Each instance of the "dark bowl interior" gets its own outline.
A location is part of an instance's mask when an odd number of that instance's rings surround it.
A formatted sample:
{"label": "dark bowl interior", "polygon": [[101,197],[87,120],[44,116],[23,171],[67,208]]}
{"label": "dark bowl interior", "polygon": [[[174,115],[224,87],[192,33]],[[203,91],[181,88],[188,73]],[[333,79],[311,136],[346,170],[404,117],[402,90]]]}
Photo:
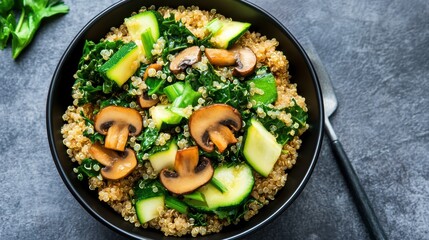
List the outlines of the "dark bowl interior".
{"label": "dark bowl interior", "polygon": [[311,64],[302,48],[296,40],[283,25],[264,10],[248,2],[232,0],[209,1],[205,0],[177,0],[173,1],[163,0],[129,0],[120,2],[110,7],[91,20],[79,33],[71,43],[65,52],[57,67],[50,87],[47,106],[47,128],[49,141],[54,161],[61,176],[67,187],[84,208],[97,219],[109,227],[130,237],[141,238],[168,239],[173,237],[165,237],[162,233],[155,230],[136,228],[131,224],[125,221],[106,204],[99,201],[96,192],[89,190],[86,182],[78,180],[72,170],[76,165],[72,163],[66,153],[66,148],[62,143],[62,137],[60,130],[63,124],[62,116],[68,106],[72,104],[71,89],[74,80],[72,76],[77,69],[77,65],[81,55],[83,46],[86,39],[97,41],[105,35],[112,26],[118,26],[123,23],[123,19],[144,5],[167,6],[174,7],[195,5],[205,10],[217,9],[219,13],[238,21],[244,21],[252,23],[251,31],[257,31],[271,38],[276,38],[280,43],[279,49],[285,53],[289,61],[290,67],[289,69],[293,82],[298,82],[299,95],[305,96],[309,111],[309,119],[310,129],[302,136],[303,142],[296,165],[289,173],[286,185],[277,195],[276,199],[266,206],[255,216],[249,221],[241,221],[239,225],[225,228],[220,233],[202,237],[206,239],[224,239],[241,237],[272,220],[284,211],[297,197],[303,189],[311,174],[316,162],[320,150],[322,137],[323,116],[321,95],[317,79]]}

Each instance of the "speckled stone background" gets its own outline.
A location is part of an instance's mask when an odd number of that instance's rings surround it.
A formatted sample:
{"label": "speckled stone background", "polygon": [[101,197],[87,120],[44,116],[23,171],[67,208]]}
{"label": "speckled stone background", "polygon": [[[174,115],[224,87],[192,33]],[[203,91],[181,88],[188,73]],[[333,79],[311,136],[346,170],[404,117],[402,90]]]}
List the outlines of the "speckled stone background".
{"label": "speckled stone background", "polygon": [[[332,122],[379,218],[390,239],[429,239],[429,2],[425,0],[350,0],[346,1],[334,0],[250,0],[268,11],[277,18],[299,39],[307,38],[311,40],[331,76],[340,105],[338,110],[332,118]],[[45,123],[45,110],[48,88],[56,66],[65,49],[77,33],[91,18],[116,1],[112,0],[65,0],[71,10],[68,14],[44,22],[33,42],[16,61],[12,60],[10,46],[0,53],[0,166],[0,239],[121,239],[122,237],[98,222],[84,210],[65,187],[53,163],[48,144]],[[358,213],[333,156],[326,137],[320,157],[313,174],[305,189],[292,206],[273,222],[254,233],[247,239],[368,239],[369,235]]]}

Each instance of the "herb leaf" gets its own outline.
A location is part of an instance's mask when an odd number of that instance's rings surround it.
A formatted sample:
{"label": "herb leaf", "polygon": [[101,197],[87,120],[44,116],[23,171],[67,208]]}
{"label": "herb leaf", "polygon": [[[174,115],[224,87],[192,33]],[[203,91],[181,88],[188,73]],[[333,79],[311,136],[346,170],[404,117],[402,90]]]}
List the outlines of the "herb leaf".
{"label": "herb leaf", "polygon": [[15,27],[16,22],[15,21],[15,17],[12,11],[4,18],[4,17],[0,15],[0,50],[3,50],[6,46],[9,38],[11,34]]}
{"label": "herb leaf", "polygon": [[26,0],[21,3],[23,7],[21,13],[19,21],[15,29],[11,32],[13,37],[12,40],[12,56],[15,60],[22,51],[32,40],[36,32],[40,26],[42,19],[45,18],[50,17],[57,14],[66,13],[69,11],[69,7],[61,1],[57,0]]}

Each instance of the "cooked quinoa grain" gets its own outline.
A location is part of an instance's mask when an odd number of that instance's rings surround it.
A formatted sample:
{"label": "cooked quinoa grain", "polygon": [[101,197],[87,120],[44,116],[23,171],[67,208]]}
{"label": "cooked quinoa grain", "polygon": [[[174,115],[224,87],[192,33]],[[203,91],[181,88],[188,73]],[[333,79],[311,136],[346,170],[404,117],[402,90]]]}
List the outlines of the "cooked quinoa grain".
{"label": "cooked quinoa grain", "polygon": [[[242,217],[246,221],[256,215],[263,206],[274,200],[277,193],[286,183],[287,179],[286,170],[292,168],[296,162],[301,142],[300,136],[308,127],[293,126],[292,115],[282,110],[287,107],[292,107],[296,104],[306,112],[307,108],[304,98],[298,95],[296,84],[290,82],[290,76],[288,70],[289,63],[283,52],[276,50],[279,43],[275,38],[271,39],[258,33],[248,31],[235,43],[241,46],[251,48],[257,59],[256,69],[267,66],[274,76],[277,89],[277,99],[271,106],[271,110],[267,111],[259,107],[256,111],[259,118],[278,119],[286,125],[295,129],[290,132],[291,140],[284,145],[280,156],[269,175],[264,177],[254,171],[253,175],[255,180],[250,196],[255,200],[247,203],[247,210]],[[153,228],[160,230],[167,236],[203,236],[221,231],[223,227],[238,223],[239,219],[230,222],[226,219],[222,219],[215,214],[205,214],[206,225],[197,225],[197,219],[168,208],[158,209],[159,216],[141,225],[136,214],[133,186],[141,179],[156,179],[159,173],[154,169],[149,161],[150,154],[142,153],[137,167],[127,176],[118,180],[103,179],[102,175],[88,177],[88,188],[97,191],[99,200],[109,205],[128,222],[136,227]],[[80,165],[85,159],[91,158],[89,151],[93,143],[89,136],[93,136],[96,131],[88,121],[94,119],[94,115],[100,108],[100,101],[95,104],[79,104],[85,96],[77,83],[72,88],[73,105],[69,106],[63,116],[65,123],[61,130],[64,145],[68,148],[67,153],[72,161]],[[205,27],[210,21],[216,18],[223,20],[227,19],[213,9],[209,11],[201,10],[197,7],[193,7],[173,9],[166,7],[162,7],[157,10],[164,18],[174,15],[176,21],[181,21],[197,39],[203,39],[210,34]],[[195,144],[191,138],[188,125],[180,125],[167,132],[160,132],[154,142],[154,146],[163,147],[176,135],[182,136],[176,142],[178,149],[184,149]],[[238,86],[243,79],[235,78],[231,67],[221,67],[214,69],[220,77],[220,81],[213,82],[213,88],[223,89],[226,83],[231,82]],[[207,85],[197,89],[200,96],[195,107],[189,106],[183,109],[183,116],[188,117],[195,111],[212,103],[212,99],[208,93]],[[127,43],[132,41],[125,23],[123,25],[111,28],[102,41],[121,41]],[[161,79],[170,83],[174,81],[183,82],[192,69],[180,73],[168,75],[162,71],[152,68],[148,68],[147,73],[149,77]],[[140,96],[148,90],[148,85],[140,76],[132,76],[128,84],[122,86],[133,96]],[[138,111],[142,117],[142,124],[144,129],[155,129],[155,123],[140,106],[135,98],[129,103],[129,107]],[[152,52],[153,58],[152,62],[164,64],[164,60],[160,56],[169,43],[162,37],[155,42]],[[138,152],[144,147],[136,135],[128,138],[127,146]],[[191,67],[205,72],[208,68],[208,61],[204,54],[201,61]],[[253,85],[243,93],[251,96],[265,94],[262,89],[257,88]],[[149,98],[165,104],[169,103],[169,99],[164,95],[151,94]],[[239,136],[236,143],[230,146],[231,151],[235,153],[240,149],[243,143],[243,136]],[[113,55],[113,49],[103,49],[99,53],[105,61]],[[255,101],[249,101],[246,105],[247,112],[257,105]],[[193,44],[195,40],[193,36],[186,36],[187,43]],[[140,58],[141,64],[148,64],[150,59]],[[170,54],[165,58],[169,61],[175,58],[175,54]],[[273,125],[267,130],[276,133],[277,127]],[[148,8],[142,7],[141,12],[156,8],[152,6]],[[203,53],[207,47],[202,45],[200,49]],[[91,86],[92,82],[88,81],[87,85]],[[76,80],[79,75],[75,74]]]}

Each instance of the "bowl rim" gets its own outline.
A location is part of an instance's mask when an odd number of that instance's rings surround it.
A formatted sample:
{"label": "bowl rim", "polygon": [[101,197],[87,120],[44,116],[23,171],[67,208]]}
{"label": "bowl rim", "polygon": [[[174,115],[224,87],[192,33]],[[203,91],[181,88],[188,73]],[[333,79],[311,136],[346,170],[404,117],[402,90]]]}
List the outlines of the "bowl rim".
{"label": "bowl rim", "polygon": [[[72,50],[78,42],[81,37],[86,33],[89,28],[101,18],[108,14],[115,9],[130,2],[130,0],[115,2],[97,14],[81,28],[74,38],[71,41],[61,57],[53,75],[48,92],[46,111],[46,122],[47,132],[50,150],[56,167],[63,181],[68,189],[74,197],[87,212],[104,225],[116,232],[124,236],[140,239],[143,237],[135,233],[124,230],[103,218],[95,210],[94,211],[73,186],[72,182],[68,177],[61,165],[58,154],[55,148],[54,135],[52,120],[52,110],[54,102],[53,94],[60,71],[63,67],[65,61]],[[315,133],[317,137],[315,149],[309,167],[305,173],[303,179],[295,190],[288,199],[284,202],[269,216],[262,221],[258,222],[253,226],[237,234],[224,239],[234,239],[243,237],[267,224],[275,219],[289,207],[297,198],[301,193],[308,182],[316,165],[321,149],[323,138],[324,115],[321,89],[317,75],[311,62],[304,49],[297,40],[291,33],[278,19],[262,8],[257,5],[246,0],[234,0],[242,3],[269,17],[283,31],[287,33],[291,41],[302,55],[309,71],[315,88],[318,109],[320,117],[317,122],[320,126]],[[145,6],[144,1],[141,6]]]}

